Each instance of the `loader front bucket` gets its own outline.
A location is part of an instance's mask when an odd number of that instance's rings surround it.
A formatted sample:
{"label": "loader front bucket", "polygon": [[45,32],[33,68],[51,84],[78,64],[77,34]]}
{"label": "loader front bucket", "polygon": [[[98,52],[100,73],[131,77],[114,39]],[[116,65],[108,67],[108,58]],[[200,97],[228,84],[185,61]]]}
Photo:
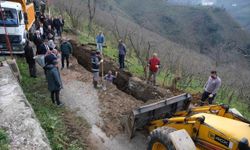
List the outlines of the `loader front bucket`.
{"label": "loader front bucket", "polygon": [[125,127],[128,133],[130,138],[133,138],[134,135],[136,130],[141,129],[142,129],[152,121],[160,119],[168,118],[172,117],[175,113],[179,111],[183,111],[188,109],[191,101],[191,95],[186,93],[181,95],[173,97],[154,103],[148,105],[142,106],[133,110],[129,116],[128,114],[127,120],[126,127]]}

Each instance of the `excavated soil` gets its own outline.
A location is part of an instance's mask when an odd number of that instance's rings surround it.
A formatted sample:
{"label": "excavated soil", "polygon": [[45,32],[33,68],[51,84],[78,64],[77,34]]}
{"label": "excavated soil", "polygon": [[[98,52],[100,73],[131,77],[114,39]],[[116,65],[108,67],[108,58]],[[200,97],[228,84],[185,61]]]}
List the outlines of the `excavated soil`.
{"label": "excavated soil", "polygon": [[[100,116],[103,120],[94,121],[92,122],[97,122],[96,125],[102,129],[106,134],[109,137],[113,137],[121,133],[123,133],[124,130],[123,123],[124,116],[128,114],[130,112],[135,108],[144,104],[142,101],[137,100],[133,97],[117,89],[114,85],[110,84],[106,84],[106,90],[101,89],[97,90],[97,93],[99,101],[98,106],[100,109]],[[78,84],[77,81],[90,84],[92,83],[92,74],[86,70],[81,66],[78,64],[75,58],[71,57],[70,60],[71,64],[68,70],[65,69],[61,71],[61,75],[63,79],[65,86],[70,85],[71,88],[75,88],[73,86]],[[80,92],[76,91],[75,96],[77,96],[77,94],[82,94],[83,96],[83,93],[79,93]],[[91,88],[93,87],[85,86],[85,88]],[[67,103],[71,103],[69,99]],[[96,97],[92,97],[93,100]],[[91,95],[89,96],[93,96],[93,94]],[[96,118],[98,118],[97,115]],[[80,103],[79,106],[80,108]]]}
{"label": "excavated soil", "polygon": [[143,102],[137,100],[131,96],[124,93],[117,89],[114,85],[108,83],[106,91],[101,90],[98,95],[99,95],[100,103],[103,109],[102,110],[101,117],[103,118],[104,124],[101,129],[110,137],[110,136],[114,136],[124,131],[123,121],[126,115],[128,115],[133,109],[142,105],[143,105]]}

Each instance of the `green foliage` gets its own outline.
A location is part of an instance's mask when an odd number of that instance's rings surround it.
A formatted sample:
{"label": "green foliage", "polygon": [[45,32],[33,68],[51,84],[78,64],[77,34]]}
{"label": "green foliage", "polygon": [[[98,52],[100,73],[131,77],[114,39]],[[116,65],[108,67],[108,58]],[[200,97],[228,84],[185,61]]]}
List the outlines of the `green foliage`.
{"label": "green foliage", "polygon": [[0,149],[3,150],[9,150],[9,142],[10,142],[7,134],[4,130],[0,128]]}
{"label": "green foliage", "polygon": [[59,108],[53,104],[52,103],[50,99],[50,95],[47,89],[47,86],[46,81],[43,77],[39,77],[35,79],[34,78],[30,78],[28,72],[28,67],[24,60],[20,58],[20,59],[17,60],[18,64],[22,77],[21,85],[26,96],[28,100],[31,104],[39,121],[40,121],[42,127],[45,131],[48,138],[50,142],[50,144],[53,150],[59,150],[68,149],[77,150],[84,149],[84,143],[82,143],[78,140],[73,140],[70,138],[70,134],[72,134],[67,132],[67,128],[64,122],[63,118],[63,114],[68,111],[64,108]]}
{"label": "green foliage", "polygon": [[[180,80],[177,85],[177,88],[183,91],[193,94],[202,93],[204,84],[205,81],[200,81],[197,77],[194,77],[190,78],[185,78]],[[142,64],[140,64],[138,60],[132,52],[132,55],[126,57],[126,62],[127,70],[134,74],[134,75],[139,77],[142,78],[144,77]],[[158,74],[157,79],[158,83],[167,87],[170,87],[174,78],[174,72],[166,71],[167,70],[163,70]],[[228,100],[232,91],[233,90],[227,89],[220,89],[218,93],[216,99],[219,100],[218,103],[230,104]],[[109,57],[118,62],[117,50],[113,44],[109,41],[106,41],[108,46],[108,48],[104,49],[104,55]],[[250,113],[248,110],[247,106],[242,104],[242,102],[238,101],[232,101],[230,105],[235,108],[242,112],[245,117],[250,118]],[[215,33],[215,37],[221,35],[216,35],[217,31],[220,27],[215,24],[208,24],[206,28],[206,31],[211,33]],[[85,36],[88,34],[83,31],[80,36],[79,39],[80,43],[88,43],[90,39],[91,40],[95,37],[91,37]],[[109,37],[108,39],[112,40],[112,36],[111,38],[110,35],[105,35]],[[237,99],[235,96],[233,99]],[[228,94],[223,94],[226,93]]]}

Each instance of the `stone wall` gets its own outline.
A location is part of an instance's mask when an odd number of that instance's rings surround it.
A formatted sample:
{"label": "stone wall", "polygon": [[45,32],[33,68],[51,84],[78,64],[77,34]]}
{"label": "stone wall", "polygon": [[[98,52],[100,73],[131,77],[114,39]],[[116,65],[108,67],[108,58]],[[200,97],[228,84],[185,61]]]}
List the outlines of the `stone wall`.
{"label": "stone wall", "polygon": [[39,122],[36,118],[35,114],[31,106],[27,100],[16,78],[8,65],[5,63],[3,67],[0,67],[0,128],[2,128],[8,133],[10,140],[10,149],[17,150],[15,149],[22,150],[49,150],[51,149],[47,138],[44,131],[41,127]]}

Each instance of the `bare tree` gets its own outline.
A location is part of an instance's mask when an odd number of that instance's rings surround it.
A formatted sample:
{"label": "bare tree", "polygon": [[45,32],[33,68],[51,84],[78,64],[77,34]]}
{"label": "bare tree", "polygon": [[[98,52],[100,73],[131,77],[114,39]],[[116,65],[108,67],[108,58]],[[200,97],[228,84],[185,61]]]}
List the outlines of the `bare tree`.
{"label": "bare tree", "polygon": [[92,28],[93,20],[95,16],[96,10],[96,4],[97,0],[88,0],[87,4],[89,16],[89,20],[88,25],[89,34],[92,33]]}
{"label": "bare tree", "polygon": [[141,65],[142,65],[144,74],[144,78],[147,79],[147,74],[148,62],[150,55],[152,52],[153,51],[152,48],[154,42],[150,41],[148,41],[144,38],[143,31],[137,29],[135,32],[130,32],[128,35],[128,37],[129,43],[134,52],[136,57]]}
{"label": "bare tree", "polygon": [[60,14],[64,14],[65,11],[70,20],[73,29],[80,29],[82,24],[81,25],[84,16],[82,15],[86,13],[85,10],[86,6],[84,2],[81,0],[70,0],[72,1],[64,0],[53,0],[53,5],[55,5],[58,9],[60,13]]}

